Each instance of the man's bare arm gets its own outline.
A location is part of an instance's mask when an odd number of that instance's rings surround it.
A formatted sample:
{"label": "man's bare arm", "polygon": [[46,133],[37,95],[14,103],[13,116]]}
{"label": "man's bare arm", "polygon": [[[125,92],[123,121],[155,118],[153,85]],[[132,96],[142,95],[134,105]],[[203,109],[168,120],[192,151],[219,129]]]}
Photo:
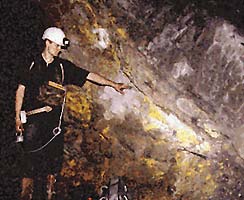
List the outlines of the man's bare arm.
{"label": "man's bare arm", "polygon": [[17,91],[16,91],[15,108],[16,118],[15,116],[16,127],[16,131],[19,132],[23,131],[23,127],[21,122],[20,115],[21,110],[23,102],[25,90],[25,86],[20,84],[18,87]]}
{"label": "man's bare arm", "polygon": [[118,92],[122,94],[124,94],[123,90],[129,88],[129,86],[123,83],[117,83],[105,78],[105,77],[102,76],[98,74],[91,72],[90,72],[87,77],[87,79],[96,83],[100,84],[104,86],[108,86],[112,87]]}

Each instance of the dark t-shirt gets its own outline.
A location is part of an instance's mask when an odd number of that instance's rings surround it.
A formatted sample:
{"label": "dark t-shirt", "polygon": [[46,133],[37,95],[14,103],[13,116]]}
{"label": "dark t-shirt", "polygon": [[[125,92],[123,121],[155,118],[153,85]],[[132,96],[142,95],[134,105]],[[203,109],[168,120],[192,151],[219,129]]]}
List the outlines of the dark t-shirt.
{"label": "dark t-shirt", "polygon": [[56,106],[62,104],[62,98],[58,98],[65,92],[56,88],[50,87],[48,83],[51,81],[60,85],[64,86],[72,84],[72,85],[83,86],[89,73],[89,71],[78,67],[71,62],[67,60],[55,57],[53,62],[47,65],[42,56],[40,55],[31,61],[29,65],[30,67],[22,71],[19,81],[19,85],[20,84],[24,85],[26,89],[25,92],[25,96],[23,104],[23,109],[28,110],[34,109],[50,104]]}
{"label": "dark t-shirt", "polygon": [[[48,113],[45,112],[36,114],[29,116],[27,122],[24,127],[24,146],[25,151],[34,150],[41,147],[49,141],[53,136],[53,129],[58,126],[61,114],[61,107],[64,95],[64,91],[51,86],[47,83],[51,81],[62,86],[73,84],[81,87],[85,82],[89,71],[77,67],[72,63],[66,60],[56,57],[53,62],[47,65],[41,55],[30,62],[28,68],[20,73],[19,84],[25,85],[25,94],[22,109],[28,111],[40,108],[47,105],[51,106],[53,110]],[[22,172],[24,177],[31,177],[36,176],[37,173],[42,175],[45,174],[51,174],[58,173],[62,167],[63,141],[63,134],[59,134],[51,143],[41,150],[34,153],[30,153],[24,154],[21,166]]]}

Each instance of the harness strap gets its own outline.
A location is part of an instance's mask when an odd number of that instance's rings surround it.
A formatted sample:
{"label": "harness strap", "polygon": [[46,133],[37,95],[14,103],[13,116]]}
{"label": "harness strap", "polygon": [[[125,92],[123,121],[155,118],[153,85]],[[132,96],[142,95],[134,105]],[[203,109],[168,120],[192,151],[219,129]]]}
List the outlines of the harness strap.
{"label": "harness strap", "polygon": [[62,85],[64,81],[64,68],[62,63],[60,61],[60,65],[62,76]]}
{"label": "harness strap", "polygon": [[33,61],[30,66],[29,69],[30,71],[34,65],[34,61]]}

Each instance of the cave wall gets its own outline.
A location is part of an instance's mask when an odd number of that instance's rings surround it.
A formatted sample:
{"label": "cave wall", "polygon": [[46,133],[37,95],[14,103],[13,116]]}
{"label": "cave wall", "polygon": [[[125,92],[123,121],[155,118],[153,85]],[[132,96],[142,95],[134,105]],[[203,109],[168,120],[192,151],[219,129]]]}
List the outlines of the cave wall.
{"label": "cave wall", "polygon": [[[63,52],[61,56],[88,70],[97,72],[113,80],[127,83],[131,88],[122,95],[107,87],[101,87],[87,82],[83,88],[70,86],[67,96],[67,104],[65,112],[65,147],[64,152],[65,160],[61,174],[60,186],[65,200],[71,198],[70,191],[84,192],[85,185],[92,185],[97,193],[102,185],[106,184],[111,177],[120,176],[126,181],[132,199],[149,200],[156,198],[161,200],[172,199],[190,199],[194,200],[205,199],[241,199],[244,194],[242,177],[244,152],[242,145],[243,121],[243,56],[244,50],[241,44],[244,39],[241,33],[240,20],[233,21],[234,17],[241,17],[241,5],[235,0],[231,8],[218,1],[208,3],[188,1],[157,1],[123,0],[117,1],[54,0],[50,1],[38,1],[49,17],[49,23],[63,28],[72,44],[67,52]],[[232,14],[225,14],[227,7]]]}

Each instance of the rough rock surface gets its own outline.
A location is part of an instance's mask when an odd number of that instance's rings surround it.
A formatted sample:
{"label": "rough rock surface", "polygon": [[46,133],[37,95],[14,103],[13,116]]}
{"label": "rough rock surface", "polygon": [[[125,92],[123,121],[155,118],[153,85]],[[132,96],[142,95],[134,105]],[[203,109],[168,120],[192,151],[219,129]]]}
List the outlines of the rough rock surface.
{"label": "rough rock surface", "polygon": [[[244,150],[243,144],[244,118],[243,48],[240,43],[244,41],[238,21],[233,22],[231,17],[242,17],[236,7],[230,9],[232,16],[218,12],[219,1],[207,1],[208,6],[188,1],[165,1],[161,2],[155,1],[126,0],[102,1],[69,0],[57,1],[40,1],[41,6],[46,10],[55,25],[62,27],[72,42],[69,50],[61,56],[91,71],[97,72],[116,81],[127,83],[132,87],[122,95],[107,87],[99,87],[87,82],[82,89],[71,85],[67,96],[67,104],[65,118],[67,125],[65,133],[65,161],[63,165],[61,184],[63,199],[71,199],[72,194],[80,195],[87,192],[84,188],[93,187],[92,195],[98,193],[101,186],[107,183],[111,177],[118,176],[123,177],[128,186],[132,199],[145,200],[158,199],[162,200],[185,199],[197,200],[242,199],[244,194],[243,184]],[[215,8],[216,16],[212,12]]]}

